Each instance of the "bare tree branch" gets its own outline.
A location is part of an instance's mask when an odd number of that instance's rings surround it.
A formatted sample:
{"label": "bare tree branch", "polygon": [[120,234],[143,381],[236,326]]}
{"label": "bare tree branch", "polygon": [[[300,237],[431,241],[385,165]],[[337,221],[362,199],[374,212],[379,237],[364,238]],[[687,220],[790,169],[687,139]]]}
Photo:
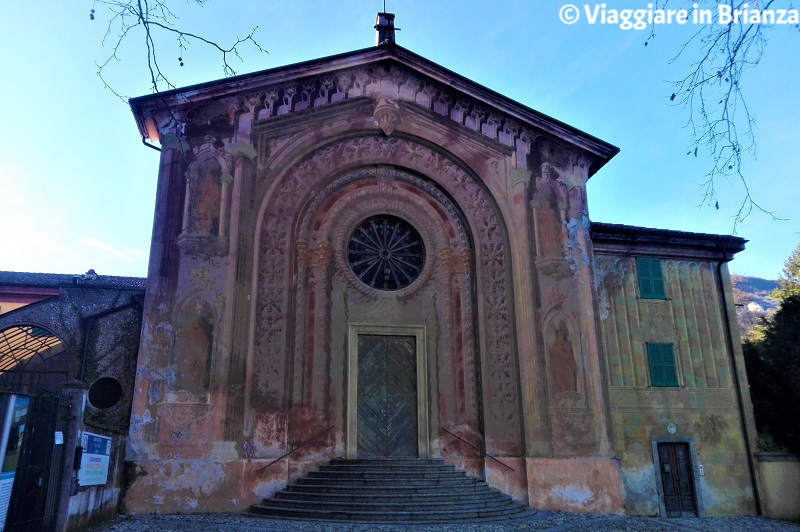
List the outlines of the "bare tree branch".
{"label": "bare tree branch", "polygon": [[[247,44],[260,52],[266,53],[254,36],[258,26],[254,27],[245,37],[237,37],[233,43],[227,46],[178,26],[180,19],[169,7],[170,0],[94,0],[90,15],[91,20],[97,19],[96,7],[101,6],[108,11],[106,30],[102,42],[103,46],[110,48],[111,52],[103,62],[97,64],[97,73],[105,87],[124,100],[128,99],[109,83],[105,73],[113,64],[120,61],[119,54],[124,44],[132,39],[141,39],[141,44],[146,52],[146,62],[150,78],[150,87],[153,93],[175,88],[164,69],[160,59],[158,40],[168,35],[174,37],[180,53],[178,60],[180,66],[184,65],[183,56],[191,44],[196,43],[210,48],[220,55],[222,71],[225,76],[233,76],[237,73],[230,61],[234,58],[242,60],[240,49]],[[187,0],[188,3],[202,8],[208,0]]]}
{"label": "bare tree branch", "polygon": [[[736,23],[722,24],[715,20],[702,26],[684,42],[670,63],[685,59],[690,59],[690,69],[685,77],[672,82],[674,91],[669,99],[686,109],[689,134],[688,155],[697,156],[699,151],[708,154],[713,162],[700,186],[703,194],[701,205],[712,205],[719,209],[717,185],[720,178],[738,180],[744,191],[742,201],[734,217],[734,229],[755,210],[777,219],[774,214],[758,203],[753,195],[743,168],[743,161],[756,158],[755,116],[751,112],[742,88],[742,80],[762,60],[767,42],[766,31],[772,28],[772,24],[754,23],[739,19]],[[731,10],[770,10],[777,0],[701,0],[689,6],[688,11],[710,8],[717,14],[719,5],[729,6]],[[645,42],[646,46],[656,37],[655,25],[651,25],[651,31]],[[671,0],[660,0],[656,7],[664,10]]]}
{"label": "bare tree branch", "polygon": [[[164,37],[171,37],[175,39],[179,52],[178,60],[179,66],[183,67],[185,51],[194,43],[202,45],[217,53],[221,60],[222,71],[225,76],[237,75],[231,63],[232,58],[243,60],[239,50],[245,45],[250,45],[260,52],[266,52],[255,39],[256,26],[244,37],[238,38],[228,47],[195,32],[187,31],[178,25],[179,17],[169,8],[168,3],[174,4],[176,0],[93,0],[93,6],[90,12],[90,19],[95,21],[97,4],[108,10],[106,27],[102,42],[102,46],[110,48],[111,52],[104,62],[97,64],[97,73],[105,87],[122,100],[128,100],[107,81],[106,73],[114,63],[121,61],[120,54],[124,44],[131,41],[146,52],[146,63],[151,90],[156,93],[175,88],[160,60]],[[208,261],[213,266],[219,265],[202,240],[198,242],[200,248],[196,257]],[[189,208],[192,209],[196,198],[192,190],[193,185],[190,178],[187,182]],[[191,162],[188,149],[180,150],[185,168],[190,168]],[[164,99],[166,109],[175,125],[180,122]],[[186,0],[188,4],[203,7],[208,0]],[[188,228],[190,233],[197,233],[193,217]],[[179,139],[183,144],[186,139]]]}

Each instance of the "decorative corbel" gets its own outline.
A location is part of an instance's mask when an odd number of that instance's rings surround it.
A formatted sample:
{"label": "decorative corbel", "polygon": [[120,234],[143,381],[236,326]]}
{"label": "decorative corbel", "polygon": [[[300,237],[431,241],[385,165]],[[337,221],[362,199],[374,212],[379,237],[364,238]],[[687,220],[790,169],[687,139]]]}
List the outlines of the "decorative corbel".
{"label": "decorative corbel", "polygon": [[381,98],[376,105],[373,117],[376,126],[380,128],[386,136],[390,136],[401,123],[400,108],[398,104],[388,99]]}

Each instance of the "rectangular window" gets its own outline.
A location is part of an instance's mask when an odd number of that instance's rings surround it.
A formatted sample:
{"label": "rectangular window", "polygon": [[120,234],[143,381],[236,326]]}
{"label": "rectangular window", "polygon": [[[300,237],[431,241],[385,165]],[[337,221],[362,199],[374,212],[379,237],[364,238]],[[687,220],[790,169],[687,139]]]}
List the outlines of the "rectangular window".
{"label": "rectangular window", "polygon": [[646,346],[652,387],[679,387],[673,347],[671,343],[647,343]]}
{"label": "rectangular window", "polygon": [[647,299],[666,299],[665,288],[663,279],[660,259],[644,258],[636,258],[640,297]]}

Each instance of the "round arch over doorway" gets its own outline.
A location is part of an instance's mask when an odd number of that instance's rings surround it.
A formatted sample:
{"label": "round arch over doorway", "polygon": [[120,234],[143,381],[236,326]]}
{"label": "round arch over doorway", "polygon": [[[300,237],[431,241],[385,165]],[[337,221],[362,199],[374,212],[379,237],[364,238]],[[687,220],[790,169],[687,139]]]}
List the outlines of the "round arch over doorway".
{"label": "round arch over doorway", "polygon": [[[274,438],[300,442],[332,424],[340,428],[330,451],[343,456],[346,451],[345,435],[348,328],[349,324],[387,326],[425,326],[431,427],[429,446],[433,456],[455,451],[466,468],[483,462],[471,452],[439,440],[440,429],[446,429],[495,454],[515,456],[522,454],[521,412],[515,342],[514,304],[508,231],[503,213],[485,185],[458,161],[438,149],[407,138],[356,137],[337,141],[311,154],[270,185],[260,209],[255,252],[254,284],[259,290],[252,303],[253,332],[247,381],[250,391],[245,409],[245,432],[268,426]],[[354,275],[346,259],[346,244],[357,226],[375,215],[393,215],[413,225],[425,243],[427,259],[415,281],[389,294],[378,294]],[[286,431],[283,437],[273,429],[277,426]]]}

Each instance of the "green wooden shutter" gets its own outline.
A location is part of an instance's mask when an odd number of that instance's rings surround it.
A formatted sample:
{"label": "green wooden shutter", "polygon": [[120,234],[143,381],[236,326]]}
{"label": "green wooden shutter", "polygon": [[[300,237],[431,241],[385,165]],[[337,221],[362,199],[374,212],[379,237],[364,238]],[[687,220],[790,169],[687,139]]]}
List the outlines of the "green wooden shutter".
{"label": "green wooden shutter", "polygon": [[661,267],[661,261],[658,259],[642,258],[637,258],[637,273],[639,284],[640,297],[650,299],[666,299],[665,289]]}
{"label": "green wooden shutter", "polygon": [[650,268],[649,259],[643,258],[637,258],[637,270],[639,285],[640,297],[645,298],[651,297],[652,289],[650,281]]}
{"label": "green wooden shutter", "polygon": [[653,298],[664,299],[666,298],[661,266],[661,261],[658,259],[650,259],[650,270],[651,278],[652,296]]}
{"label": "green wooden shutter", "polygon": [[647,343],[646,346],[652,386],[657,387],[678,387],[677,373],[674,354],[673,345],[668,343]]}
{"label": "green wooden shutter", "polygon": [[672,344],[665,344],[661,344],[661,360],[665,386],[673,386],[677,387],[678,383],[673,346]]}
{"label": "green wooden shutter", "polygon": [[660,359],[661,361],[661,352],[658,344],[647,343],[647,348],[648,360],[650,372],[652,386],[663,386],[664,379]]}

